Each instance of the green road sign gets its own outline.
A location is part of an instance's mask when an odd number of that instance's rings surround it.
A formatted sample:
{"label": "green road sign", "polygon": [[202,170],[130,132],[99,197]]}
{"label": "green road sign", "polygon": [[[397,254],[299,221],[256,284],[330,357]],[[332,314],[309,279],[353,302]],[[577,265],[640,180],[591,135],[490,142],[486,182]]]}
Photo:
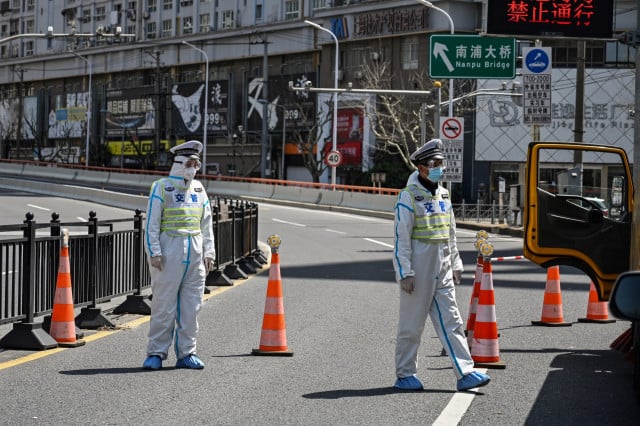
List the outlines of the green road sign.
{"label": "green road sign", "polygon": [[495,37],[485,37],[474,35],[432,35],[430,41],[429,74],[431,78],[487,78],[511,79],[515,78],[516,57],[516,45],[515,38]]}

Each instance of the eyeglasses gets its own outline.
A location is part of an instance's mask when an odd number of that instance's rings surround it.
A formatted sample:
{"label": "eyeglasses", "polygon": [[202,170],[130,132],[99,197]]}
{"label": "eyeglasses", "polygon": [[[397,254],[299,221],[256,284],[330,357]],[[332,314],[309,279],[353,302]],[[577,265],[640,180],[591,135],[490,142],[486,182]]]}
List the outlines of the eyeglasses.
{"label": "eyeglasses", "polygon": [[195,167],[198,168],[199,166],[199,161],[193,159],[189,159],[189,160],[184,161],[183,166],[187,168]]}
{"label": "eyeglasses", "polygon": [[447,163],[446,159],[434,159],[419,163],[429,168],[440,167],[445,167],[446,169]]}

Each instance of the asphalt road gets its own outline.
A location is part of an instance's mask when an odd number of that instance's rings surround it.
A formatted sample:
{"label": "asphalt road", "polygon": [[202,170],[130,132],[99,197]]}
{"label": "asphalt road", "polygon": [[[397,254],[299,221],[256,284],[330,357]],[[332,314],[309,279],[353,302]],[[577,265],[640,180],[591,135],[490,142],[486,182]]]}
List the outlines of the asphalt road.
{"label": "asphalt road", "polygon": [[[500,351],[507,368],[488,370],[493,382],[476,392],[455,392],[455,378],[448,358],[440,355],[442,348],[430,324],[425,328],[418,373],[427,389],[419,393],[393,390],[395,334],[399,296],[391,262],[392,222],[388,220],[260,203],[259,240],[278,233],[282,240],[280,263],[289,348],[294,357],[255,357],[250,350],[258,347],[269,267],[231,287],[213,288],[201,311],[198,353],[208,366],[202,371],[176,370],[173,353],[160,372],[141,371],[149,318],[130,315],[114,318],[119,328],[87,333],[83,347],[36,352],[11,350],[0,352],[0,424],[83,424],[350,425],[434,424],[438,418],[445,424],[478,425],[601,424],[636,425],[640,410],[632,394],[632,368],[608,345],[630,325],[622,320],[609,324],[579,324],[576,318],[585,317],[589,290],[589,279],[577,269],[561,268],[561,282],[565,320],[574,323],[571,327],[535,327],[530,321],[540,319],[546,276],[544,270],[526,261],[494,262],[493,272]],[[127,217],[130,212],[66,200],[18,197],[0,193],[0,210],[3,224],[8,216],[19,213],[13,224],[22,220],[25,209],[20,203],[34,204],[75,216],[95,208],[103,218]],[[475,230],[458,229],[458,239],[466,269],[456,295],[465,320],[476,270]],[[519,238],[491,235],[496,257],[521,254],[522,242]],[[0,326],[2,336],[9,326]]]}

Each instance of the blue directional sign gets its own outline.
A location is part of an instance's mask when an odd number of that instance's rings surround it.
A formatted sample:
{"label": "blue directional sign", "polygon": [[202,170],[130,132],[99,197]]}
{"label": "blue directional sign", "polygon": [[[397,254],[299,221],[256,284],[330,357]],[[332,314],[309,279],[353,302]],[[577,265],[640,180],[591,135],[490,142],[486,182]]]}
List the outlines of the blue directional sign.
{"label": "blue directional sign", "polygon": [[547,49],[539,48],[532,48],[527,53],[524,58],[524,63],[525,71],[533,74],[537,74],[548,73],[551,63],[549,55]]}

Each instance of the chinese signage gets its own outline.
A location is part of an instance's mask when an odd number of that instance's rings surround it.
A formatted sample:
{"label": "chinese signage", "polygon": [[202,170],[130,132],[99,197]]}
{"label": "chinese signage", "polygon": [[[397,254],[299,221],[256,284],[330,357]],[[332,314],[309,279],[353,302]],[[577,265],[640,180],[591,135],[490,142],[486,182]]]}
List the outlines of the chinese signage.
{"label": "chinese signage", "polygon": [[552,74],[551,57],[551,48],[523,48],[523,100],[524,124],[551,124],[551,78]]}
{"label": "chinese signage", "polygon": [[156,96],[153,95],[155,90],[153,86],[146,87],[108,90],[106,96],[107,96],[106,109],[104,112],[105,127],[108,136],[121,136],[127,138],[133,136],[150,136],[154,133],[155,129]]}
{"label": "chinese signage", "polygon": [[562,36],[598,38],[608,38],[612,37],[613,7],[613,0],[488,0],[487,32],[491,34],[498,34],[544,36]]}
{"label": "chinese signage", "polygon": [[[634,150],[634,135],[635,75],[627,69],[594,69],[586,68],[585,73],[584,97],[583,142],[588,143],[617,146],[623,148],[631,158]],[[521,162],[526,159],[527,141],[531,141],[531,128],[523,120],[523,107],[517,98],[511,98],[507,96],[481,95],[477,97],[476,119],[473,130],[475,134],[475,161]],[[552,90],[551,123],[539,126],[540,140],[571,141],[575,139],[576,94],[576,68],[555,68],[551,69]],[[488,80],[478,80],[478,89],[491,89],[496,87],[496,81]]]}
{"label": "chinese signage", "polygon": [[430,41],[429,74],[431,78],[502,78],[513,79],[515,75],[516,47],[515,38],[494,38],[471,35],[432,35]]}
{"label": "chinese signage", "polygon": [[[340,166],[360,166],[362,162],[363,128],[364,118],[364,113],[362,109],[358,108],[338,108],[337,135],[337,150],[341,155],[341,159]],[[329,138],[324,146],[325,153],[332,149],[332,142]]]}
{"label": "chinese signage", "polygon": [[[423,30],[427,28],[427,8],[421,6],[416,8],[396,9],[358,14],[353,17],[354,26],[353,37],[375,37],[392,34],[412,32]],[[343,39],[348,34],[343,32]],[[335,28],[332,28],[335,34]]]}
{"label": "chinese signage", "polygon": [[443,143],[443,147],[444,153],[447,163],[442,180],[446,182],[462,182],[463,152],[464,143],[463,139],[464,131],[464,119],[457,117],[440,117],[440,137]]}

